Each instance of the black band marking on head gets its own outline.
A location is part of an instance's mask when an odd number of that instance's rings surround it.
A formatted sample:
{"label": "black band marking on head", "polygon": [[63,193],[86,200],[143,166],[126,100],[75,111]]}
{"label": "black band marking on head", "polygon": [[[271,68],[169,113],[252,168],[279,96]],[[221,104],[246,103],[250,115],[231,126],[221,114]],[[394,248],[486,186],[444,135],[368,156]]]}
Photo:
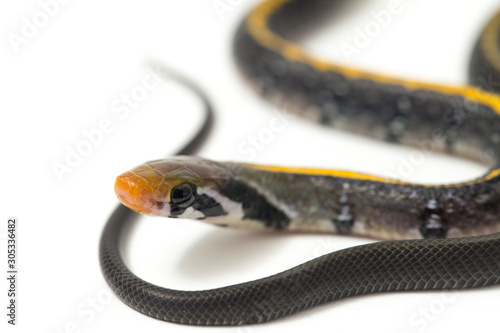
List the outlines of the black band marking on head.
{"label": "black band marking on head", "polygon": [[192,207],[197,210],[203,213],[205,217],[227,215],[227,213],[219,203],[208,195],[203,194],[201,195],[197,195],[193,203]]}
{"label": "black band marking on head", "polygon": [[178,216],[183,214],[186,209],[187,208],[183,208],[176,206],[178,205],[172,205],[170,213],[171,217],[178,217]]}
{"label": "black band marking on head", "polygon": [[260,221],[264,223],[266,227],[281,229],[287,227],[290,222],[289,217],[281,210],[270,203],[268,201],[264,196],[260,194],[253,188],[238,180],[231,179],[225,187],[221,189],[221,193],[233,201],[241,203],[244,214],[243,219],[252,219]]}

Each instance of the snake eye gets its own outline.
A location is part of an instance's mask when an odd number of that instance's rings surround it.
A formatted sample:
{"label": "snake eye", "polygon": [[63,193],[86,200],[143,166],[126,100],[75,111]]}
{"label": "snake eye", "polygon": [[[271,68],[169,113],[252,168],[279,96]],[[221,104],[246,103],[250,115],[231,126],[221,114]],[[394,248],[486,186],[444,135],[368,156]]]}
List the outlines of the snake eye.
{"label": "snake eye", "polygon": [[182,208],[186,208],[190,206],[193,202],[195,198],[195,185],[188,183],[183,183],[173,188],[171,192],[171,202],[176,205]]}

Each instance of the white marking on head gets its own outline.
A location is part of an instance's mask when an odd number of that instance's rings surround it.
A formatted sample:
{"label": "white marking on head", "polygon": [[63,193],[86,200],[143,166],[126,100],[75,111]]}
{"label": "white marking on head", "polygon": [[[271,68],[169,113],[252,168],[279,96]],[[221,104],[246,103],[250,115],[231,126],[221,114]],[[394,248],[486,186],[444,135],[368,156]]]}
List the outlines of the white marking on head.
{"label": "white marking on head", "polygon": [[185,210],[182,214],[178,215],[178,218],[188,218],[192,219],[203,218],[206,216],[203,213],[197,210],[196,211],[193,207],[189,207],[185,209]]}

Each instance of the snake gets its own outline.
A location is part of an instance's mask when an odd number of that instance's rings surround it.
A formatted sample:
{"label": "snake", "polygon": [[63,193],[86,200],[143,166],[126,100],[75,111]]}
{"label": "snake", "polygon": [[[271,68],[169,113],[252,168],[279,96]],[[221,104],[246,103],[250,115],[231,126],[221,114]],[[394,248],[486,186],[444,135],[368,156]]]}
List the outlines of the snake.
{"label": "snake", "polygon": [[[102,233],[99,254],[103,274],[112,291],[128,306],[148,316],[175,323],[198,325],[240,325],[261,323],[280,318],[317,305],[352,296],[380,292],[472,288],[500,283],[500,97],[496,94],[500,77],[500,13],[493,16],[483,29],[473,49],[469,70],[470,85],[451,86],[401,79],[330,63],[311,54],[294,41],[305,27],[313,26],[329,13],[338,9],[343,1],[309,0],[267,0],[254,7],[240,24],[234,37],[233,50],[237,65],[253,89],[273,103],[286,103],[291,111],[323,125],[398,144],[419,146],[477,160],[488,166],[488,171],[476,179],[450,184],[419,184],[351,171],[212,161],[193,155],[207,138],[213,118],[212,108],[203,93],[197,90],[207,104],[206,120],[201,130],[183,150],[169,158],[147,162],[119,175],[115,182],[115,193],[121,202],[109,219]],[[139,218],[137,212],[144,215],[199,220],[219,226],[264,230],[332,233],[344,235],[370,237],[381,241],[332,252],[282,272],[256,280],[214,289],[190,291],[170,289],[144,281],[128,269],[119,250],[126,225]]]}

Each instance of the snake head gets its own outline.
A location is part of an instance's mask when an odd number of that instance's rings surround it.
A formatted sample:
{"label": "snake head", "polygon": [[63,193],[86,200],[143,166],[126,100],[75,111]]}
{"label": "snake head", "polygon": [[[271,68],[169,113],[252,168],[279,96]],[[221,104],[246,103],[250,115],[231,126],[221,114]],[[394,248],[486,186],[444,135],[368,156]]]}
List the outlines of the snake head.
{"label": "snake head", "polygon": [[177,156],[172,158],[147,162],[119,175],[116,179],[114,190],[119,200],[126,206],[135,211],[149,216],[178,217],[182,218],[201,219],[208,217],[226,215],[227,211],[223,207],[224,198],[219,195],[221,189],[229,181],[229,173],[223,166],[215,162],[192,156]]}

